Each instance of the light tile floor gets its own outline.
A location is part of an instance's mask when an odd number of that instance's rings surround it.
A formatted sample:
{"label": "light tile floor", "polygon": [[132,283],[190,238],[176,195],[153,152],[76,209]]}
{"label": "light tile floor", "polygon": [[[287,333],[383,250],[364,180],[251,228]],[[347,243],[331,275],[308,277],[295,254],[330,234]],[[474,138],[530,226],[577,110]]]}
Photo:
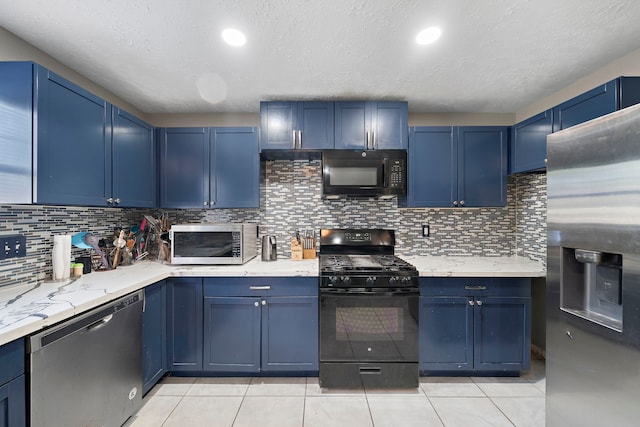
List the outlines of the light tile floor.
{"label": "light tile floor", "polygon": [[421,377],[419,389],[355,389],[351,390],[320,389],[317,378],[196,378],[166,377],[144,398],[141,410],[124,425],[128,427],[184,426],[231,427],[341,427],[392,427],[435,426],[458,427],[503,426],[536,427],[544,426],[545,370],[544,361],[532,360],[531,371],[520,377]]}

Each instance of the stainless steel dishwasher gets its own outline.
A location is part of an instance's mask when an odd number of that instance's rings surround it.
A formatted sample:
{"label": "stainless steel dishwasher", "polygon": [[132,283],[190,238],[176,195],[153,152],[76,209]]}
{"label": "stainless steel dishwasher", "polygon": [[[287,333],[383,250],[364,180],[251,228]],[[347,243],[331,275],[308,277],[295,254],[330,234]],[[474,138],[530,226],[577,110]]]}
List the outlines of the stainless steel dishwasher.
{"label": "stainless steel dishwasher", "polygon": [[30,425],[34,427],[47,426],[120,426],[141,407],[142,375],[142,314],[144,293],[139,291],[102,306],[30,337]]}

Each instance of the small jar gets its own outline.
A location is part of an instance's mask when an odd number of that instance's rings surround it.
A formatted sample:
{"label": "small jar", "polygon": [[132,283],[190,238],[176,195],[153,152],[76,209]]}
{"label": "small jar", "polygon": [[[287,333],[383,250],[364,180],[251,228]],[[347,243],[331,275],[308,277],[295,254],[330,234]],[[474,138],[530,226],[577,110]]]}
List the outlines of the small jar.
{"label": "small jar", "polygon": [[72,269],[72,276],[75,277],[82,277],[83,273],[84,264],[82,263],[74,263],[71,265]]}

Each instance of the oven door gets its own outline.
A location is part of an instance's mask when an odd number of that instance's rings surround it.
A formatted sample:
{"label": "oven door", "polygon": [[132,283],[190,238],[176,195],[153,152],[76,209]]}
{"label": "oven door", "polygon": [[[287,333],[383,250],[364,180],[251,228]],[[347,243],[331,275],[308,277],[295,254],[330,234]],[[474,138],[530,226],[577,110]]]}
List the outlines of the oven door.
{"label": "oven door", "polygon": [[369,288],[365,289],[320,289],[320,362],[418,362],[418,305],[419,292],[417,288],[392,289],[388,288]]}

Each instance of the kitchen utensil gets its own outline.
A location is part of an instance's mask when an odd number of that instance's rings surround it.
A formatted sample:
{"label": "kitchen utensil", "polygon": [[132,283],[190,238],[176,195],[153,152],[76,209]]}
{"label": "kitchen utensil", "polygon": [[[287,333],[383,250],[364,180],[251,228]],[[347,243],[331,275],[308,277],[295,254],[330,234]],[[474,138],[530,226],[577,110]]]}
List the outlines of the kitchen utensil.
{"label": "kitchen utensil", "polygon": [[262,237],[262,261],[275,261],[277,258],[277,246],[276,237],[267,235]]}
{"label": "kitchen utensil", "polygon": [[114,269],[117,267],[119,260],[121,248],[125,246],[126,243],[124,239],[124,230],[121,230],[118,239],[114,242],[114,246],[116,246],[116,250],[113,263],[113,267]]}
{"label": "kitchen utensil", "polygon": [[84,242],[90,246],[101,258],[102,264],[106,270],[110,270],[109,264],[105,256],[102,251],[98,245],[99,241],[98,237],[90,233],[86,233],[84,236]]}
{"label": "kitchen utensil", "polygon": [[75,234],[71,237],[71,241],[72,245],[78,248],[85,249],[90,249],[93,247],[85,242],[85,236],[89,233],[87,232],[81,232]]}

